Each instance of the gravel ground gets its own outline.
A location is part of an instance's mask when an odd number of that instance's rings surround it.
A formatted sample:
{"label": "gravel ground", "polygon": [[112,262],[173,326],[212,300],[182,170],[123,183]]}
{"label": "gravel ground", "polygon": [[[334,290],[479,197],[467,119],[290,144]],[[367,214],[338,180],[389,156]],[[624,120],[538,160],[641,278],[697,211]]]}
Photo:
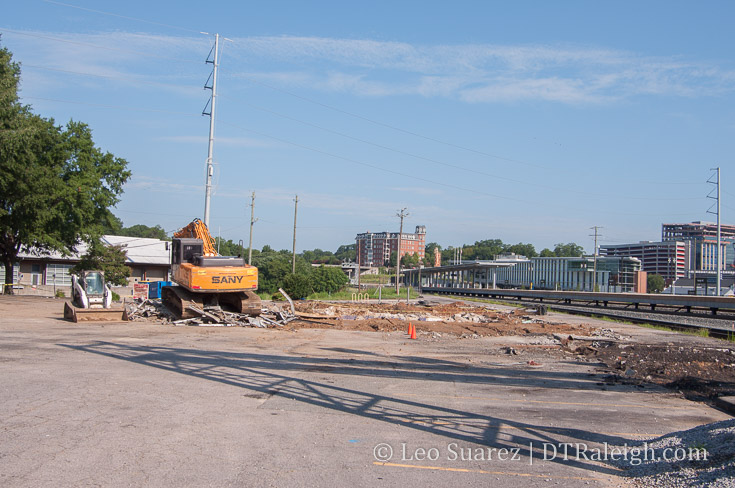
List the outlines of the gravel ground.
{"label": "gravel ground", "polygon": [[[726,488],[735,487],[735,419],[703,425],[689,430],[672,433],[650,441],[640,443],[635,446],[641,449],[652,450],[654,456],[648,455],[648,460],[643,459],[639,465],[631,465],[630,460],[620,460],[616,464],[623,469],[629,478],[626,483],[638,487],[705,487]],[[687,459],[683,461],[673,461],[663,460],[664,456],[671,457],[678,454],[683,457],[686,453]],[[691,451],[692,458],[688,459]],[[695,459],[698,454],[700,459]]]}

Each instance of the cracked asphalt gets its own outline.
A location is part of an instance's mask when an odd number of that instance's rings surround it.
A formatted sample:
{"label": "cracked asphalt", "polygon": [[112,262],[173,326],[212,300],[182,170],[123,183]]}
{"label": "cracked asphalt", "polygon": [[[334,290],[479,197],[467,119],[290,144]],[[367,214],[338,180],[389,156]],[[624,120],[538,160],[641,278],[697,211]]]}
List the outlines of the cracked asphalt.
{"label": "cracked asphalt", "polygon": [[600,387],[604,366],[593,362],[580,363],[552,355],[545,349],[526,348],[520,358],[499,352],[513,337],[462,339],[451,337],[410,341],[403,332],[378,333],[315,329],[292,331],[269,329],[176,327],[141,322],[74,324],[61,320],[62,301],[29,297],[0,297],[0,486],[28,486],[417,486],[457,484],[467,486],[615,486],[624,481],[613,464],[574,456],[549,458],[551,447],[573,442],[590,448],[651,438],[730,417],[722,412],[659,387],[617,384]]}

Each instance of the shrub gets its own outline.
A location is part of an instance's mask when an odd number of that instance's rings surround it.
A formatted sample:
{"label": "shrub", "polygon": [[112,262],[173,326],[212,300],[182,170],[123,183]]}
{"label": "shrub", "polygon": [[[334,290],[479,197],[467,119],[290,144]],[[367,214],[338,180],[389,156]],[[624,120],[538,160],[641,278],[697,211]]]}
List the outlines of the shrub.
{"label": "shrub", "polygon": [[341,290],[349,281],[349,279],[345,273],[339,268],[321,266],[313,269],[311,273],[311,282],[312,288],[315,293],[322,293],[324,292],[331,293]]}
{"label": "shrub", "polygon": [[311,281],[308,276],[297,274],[292,274],[285,277],[283,281],[283,290],[293,299],[303,299],[312,293]]}
{"label": "shrub", "polygon": [[64,298],[65,296],[65,292],[64,294],[63,290],[57,290],[55,294],[55,297],[58,298]]}

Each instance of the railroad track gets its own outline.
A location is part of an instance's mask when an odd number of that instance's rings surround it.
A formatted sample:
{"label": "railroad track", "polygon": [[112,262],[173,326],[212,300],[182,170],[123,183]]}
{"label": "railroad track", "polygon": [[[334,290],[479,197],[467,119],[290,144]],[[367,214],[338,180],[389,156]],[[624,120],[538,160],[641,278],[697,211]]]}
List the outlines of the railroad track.
{"label": "railroad track", "polygon": [[580,315],[605,317],[637,323],[643,323],[661,326],[684,331],[700,330],[707,329],[708,336],[735,340],[735,312],[729,308],[714,314],[708,309],[694,309],[690,307],[661,304],[646,310],[632,308],[630,303],[618,303],[601,300],[592,294],[574,303],[565,303],[565,298],[551,299],[545,296],[543,302],[537,296],[529,297],[520,295],[512,297],[502,296],[482,296],[486,294],[464,293],[453,290],[443,293],[439,291],[439,295],[458,295],[459,300],[465,296],[470,295],[477,299],[486,299],[496,302],[503,302],[512,305],[522,305],[528,307],[536,307],[543,304],[550,309]]}
{"label": "railroad track", "polygon": [[[727,339],[735,338],[735,316],[728,316],[722,315],[714,317],[703,314],[689,313],[678,313],[674,311],[636,311],[613,307],[571,305],[557,304],[546,304],[550,309],[578,315],[607,317],[636,323],[656,325],[684,331],[708,329],[709,336]],[[522,301],[520,303],[530,307],[537,306],[538,302]],[[501,300],[511,304],[518,304],[519,300]]]}

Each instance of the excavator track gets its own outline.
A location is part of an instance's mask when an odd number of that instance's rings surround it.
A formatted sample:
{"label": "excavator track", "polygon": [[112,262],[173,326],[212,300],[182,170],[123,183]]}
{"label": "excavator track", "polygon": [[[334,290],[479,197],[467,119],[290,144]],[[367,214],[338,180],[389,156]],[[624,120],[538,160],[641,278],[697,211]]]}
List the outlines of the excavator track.
{"label": "excavator track", "polygon": [[202,310],[210,306],[219,306],[223,309],[231,312],[253,316],[258,316],[261,312],[261,301],[259,296],[251,291],[211,293],[194,293],[180,286],[167,286],[162,288],[162,302],[170,312],[174,314],[177,319],[185,319],[199,317],[199,313],[193,311],[190,307]]}

